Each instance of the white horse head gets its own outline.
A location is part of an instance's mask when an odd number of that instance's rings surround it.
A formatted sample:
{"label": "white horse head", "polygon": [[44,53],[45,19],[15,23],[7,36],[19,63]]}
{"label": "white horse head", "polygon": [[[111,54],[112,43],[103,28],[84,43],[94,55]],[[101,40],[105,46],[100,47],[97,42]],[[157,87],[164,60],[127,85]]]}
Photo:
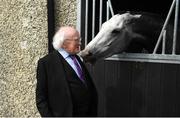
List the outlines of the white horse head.
{"label": "white horse head", "polygon": [[[146,12],[141,12],[141,15],[137,14],[123,13],[125,14],[118,14],[114,16],[109,20],[102,25],[102,27],[99,32],[96,36],[85,48],[85,49],[80,52],[80,56],[86,61],[92,63],[96,61],[97,60],[111,56],[114,54],[119,53],[125,52],[146,53],[152,53],[157,42],[157,40],[164,24],[164,20],[157,14],[150,13]],[[166,28],[166,41],[165,48],[166,46],[165,53],[167,54],[171,54],[172,52],[173,36],[173,30],[174,32],[173,25],[174,27],[173,22],[169,22],[168,26]],[[180,26],[178,26],[177,34],[176,49],[176,54],[180,54]],[[157,53],[161,53],[162,51],[162,46],[161,44],[158,48]]]}
{"label": "white horse head", "polygon": [[85,49],[80,52],[80,54],[84,59],[86,61],[92,62],[97,60],[98,59],[108,57],[115,53],[119,53],[124,51],[133,37],[141,37],[141,36],[137,34],[132,32],[132,28],[127,25],[133,22],[131,21],[133,21],[141,17],[141,15],[133,15],[129,13],[126,13],[121,15],[119,14],[115,15],[109,20],[104,23],[103,24],[99,32],[95,37],[85,48]]}

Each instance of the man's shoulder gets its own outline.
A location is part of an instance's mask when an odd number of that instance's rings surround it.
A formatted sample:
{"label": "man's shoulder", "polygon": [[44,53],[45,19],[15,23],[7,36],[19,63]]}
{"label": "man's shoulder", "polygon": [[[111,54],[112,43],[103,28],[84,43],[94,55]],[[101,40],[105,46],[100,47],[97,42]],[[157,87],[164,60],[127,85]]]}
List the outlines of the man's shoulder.
{"label": "man's shoulder", "polygon": [[54,59],[56,59],[54,58],[58,55],[58,51],[53,51],[44,56],[39,59],[39,61],[48,61]]}

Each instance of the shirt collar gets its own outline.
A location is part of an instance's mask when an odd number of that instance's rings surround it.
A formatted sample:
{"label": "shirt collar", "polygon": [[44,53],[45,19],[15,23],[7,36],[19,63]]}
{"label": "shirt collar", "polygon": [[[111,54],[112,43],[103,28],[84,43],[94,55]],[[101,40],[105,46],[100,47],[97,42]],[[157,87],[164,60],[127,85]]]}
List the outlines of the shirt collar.
{"label": "shirt collar", "polygon": [[58,48],[58,52],[65,58],[67,58],[70,54],[66,51],[64,49],[60,48],[59,50]]}

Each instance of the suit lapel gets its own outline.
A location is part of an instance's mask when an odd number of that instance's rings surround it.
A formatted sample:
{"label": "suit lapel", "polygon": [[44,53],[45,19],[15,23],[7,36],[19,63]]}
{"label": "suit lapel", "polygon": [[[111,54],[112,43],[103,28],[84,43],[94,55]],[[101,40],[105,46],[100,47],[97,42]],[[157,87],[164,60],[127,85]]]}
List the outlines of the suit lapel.
{"label": "suit lapel", "polygon": [[[61,60],[62,60],[63,65],[64,63],[64,68],[67,70],[65,70],[69,76],[70,73],[71,74],[75,77],[79,79],[77,80],[80,80],[81,81],[78,76],[74,70],[69,64],[57,50],[57,54],[60,59]],[[79,60],[78,61],[79,63]],[[82,62],[81,61],[81,63],[82,63]]]}

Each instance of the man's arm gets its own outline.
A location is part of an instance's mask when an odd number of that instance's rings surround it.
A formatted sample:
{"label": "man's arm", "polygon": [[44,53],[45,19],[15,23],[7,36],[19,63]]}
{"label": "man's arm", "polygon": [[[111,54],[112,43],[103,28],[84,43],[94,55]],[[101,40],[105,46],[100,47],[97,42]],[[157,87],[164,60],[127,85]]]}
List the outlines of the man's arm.
{"label": "man's arm", "polygon": [[41,116],[45,117],[46,116],[53,116],[52,113],[49,108],[48,103],[48,92],[47,87],[48,89],[47,84],[47,79],[45,66],[42,60],[41,59],[38,61],[37,72],[37,79],[36,94],[36,104],[39,112]]}

